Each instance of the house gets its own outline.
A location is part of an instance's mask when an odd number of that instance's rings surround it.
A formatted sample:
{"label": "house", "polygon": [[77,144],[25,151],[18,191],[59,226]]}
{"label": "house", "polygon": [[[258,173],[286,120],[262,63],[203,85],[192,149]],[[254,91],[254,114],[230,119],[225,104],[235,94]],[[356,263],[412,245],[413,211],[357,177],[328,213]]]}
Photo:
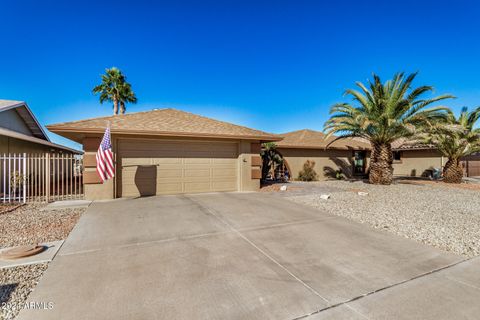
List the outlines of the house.
{"label": "house", "polygon": [[442,169],[448,159],[447,159],[434,147],[430,145],[420,144],[406,140],[397,140],[392,144],[394,176],[408,176],[412,177],[431,176],[434,169]]}
{"label": "house", "polygon": [[[254,191],[259,189],[261,174],[260,146],[262,142],[277,141],[282,137],[261,131],[240,126],[173,109],[161,109],[156,110],[49,125],[48,130],[82,144],[85,152],[84,159],[84,176],[85,198],[90,199],[110,199],[120,197],[132,197],[149,195],[223,191]],[[110,125],[113,152],[115,156],[116,170],[115,178],[102,184],[95,170],[96,164],[95,155],[107,126]]]}
{"label": "house", "polygon": [[51,141],[26,103],[22,101],[4,100],[0,100],[0,154],[17,153],[34,153],[53,152],[60,153],[77,154],[82,152],[51,142]]}
{"label": "house", "polygon": [[351,178],[356,176],[360,177],[365,175],[367,171],[370,154],[370,145],[359,139],[353,138],[338,140],[329,145],[336,137],[327,138],[322,132],[306,129],[280,134],[284,139],[276,143],[277,149],[284,159],[286,168],[289,172],[292,179],[297,179],[300,172],[303,168],[304,163],[308,160],[316,161],[314,169],[319,176],[319,179],[326,179],[335,176],[336,171],[341,171],[346,177]]}
{"label": "house", "polygon": [[[336,171],[341,171],[347,178],[361,177],[367,174],[371,148],[370,144],[363,139],[352,138],[337,140],[327,147],[336,137],[326,138],[322,132],[305,129],[281,134],[285,138],[281,141],[277,142],[278,150],[285,160],[286,169],[290,172],[292,178],[296,179],[304,164],[308,160],[315,161],[315,169],[321,179],[327,179],[335,176]],[[432,175],[434,169],[441,169],[447,160],[433,147],[413,143],[402,139],[392,144],[394,176],[412,176],[416,177]]]}

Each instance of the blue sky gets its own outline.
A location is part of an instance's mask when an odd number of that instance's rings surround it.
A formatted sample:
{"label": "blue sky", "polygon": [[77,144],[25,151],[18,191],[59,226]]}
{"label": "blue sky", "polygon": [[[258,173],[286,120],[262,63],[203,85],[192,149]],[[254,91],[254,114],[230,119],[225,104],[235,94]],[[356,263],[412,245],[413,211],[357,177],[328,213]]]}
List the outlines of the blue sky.
{"label": "blue sky", "polygon": [[[0,0],[2,16],[0,62],[0,98],[26,100],[43,125],[112,114],[111,105],[100,105],[91,90],[106,67],[117,66],[125,72],[136,93],[140,103],[128,106],[129,112],[165,107],[172,107],[276,133],[305,128],[321,130],[332,103],[344,101],[343,92],[357,81],[366,81],[374,71],[386,79],[398,71],[420,72],[415,85],[434,85],[437,94],[451,93],[459,98],[445,103],[456,110],[465,105],[471,107],[480,105],[480,5],[473,1],[194,1],[132,1],[96,2],[12,1]],[[77,147],[73,142],[50,134],[54,141]]]}

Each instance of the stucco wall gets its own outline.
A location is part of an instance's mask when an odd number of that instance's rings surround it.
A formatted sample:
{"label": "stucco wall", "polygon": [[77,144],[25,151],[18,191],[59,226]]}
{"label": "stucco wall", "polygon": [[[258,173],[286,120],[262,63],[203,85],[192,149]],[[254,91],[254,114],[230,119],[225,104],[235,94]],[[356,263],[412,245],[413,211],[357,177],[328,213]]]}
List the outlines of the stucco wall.
{"label": "stucco wall", "polygon": [[[319,180],[322,180],[330,178],[332,173],[341,169],[346,177],[352,177],[353,154],[353,150],[331,150],[309,149],[289,149],[279,148],[278,150],[287,162],[288,166],[292,172],[291,173],[291,177],[296,180],[298,177],[299,173],[303,168],[304,163],[308,160],[312,160],[315,161],[315,165],[314,170],[317,172]],[[368,153],[367,155],[367,165],[368,163]]]}
{"label": "stucco wall", "polygon": [[395,176],[416,176],[418,177],[425,173],[426,170],[430,170],[434,168],[442,168],[442,158],[440,153],[434,150],[413,150],[409,151],[401,151],[401,160],[393,164]]}
{"label": "stucco wall", "polygon": [[21,140],[4,136],[0,136],[0,153],[36,153],[47,152],[52,149],[50,147],[38,144],[23,140]]}
{"label": "stucco wall", "polygon": [[252,156],[259,155],[252,153],[251,148],[251,141],[240,141],[239,146],[239,161],[238,165],[239,171],[239,191],[255,191],[259,190],[260,186],[260,179],[252,179],[251,172],[252,174]]}

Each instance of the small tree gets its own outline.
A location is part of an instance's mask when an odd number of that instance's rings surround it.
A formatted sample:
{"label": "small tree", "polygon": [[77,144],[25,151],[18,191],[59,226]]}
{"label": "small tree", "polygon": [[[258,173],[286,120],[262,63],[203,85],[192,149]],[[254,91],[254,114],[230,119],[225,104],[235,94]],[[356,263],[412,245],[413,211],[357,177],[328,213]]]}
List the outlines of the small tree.
{"label": "small tree", "polygon": [[298,179],[302,181],[314,181],[318,180],[318,176],[315,170],[314,171],[315,161],[307,160],[304,164],[302,169],[299,173]]}
{"label": "small tree", "polygon": [[283,164],[283,158],[277,150],[277,145],[273,142],[263,143],[261,152],[262,162],[262,180],[266,179],[270,172],[273,178],[274,176],[275,165],[279,165]]}

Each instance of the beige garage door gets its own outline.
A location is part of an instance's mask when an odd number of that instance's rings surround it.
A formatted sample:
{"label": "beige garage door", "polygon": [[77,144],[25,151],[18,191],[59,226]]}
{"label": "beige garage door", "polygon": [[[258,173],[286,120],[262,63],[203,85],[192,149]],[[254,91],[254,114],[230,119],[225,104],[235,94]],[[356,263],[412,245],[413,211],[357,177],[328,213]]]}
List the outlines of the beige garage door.
{"label": "beige garage door", "polygon": [[237,191],[237,175],[238,147],[237,143],[202,142],[184,141],[146,140],[124,139],[118,141],[118,152],[120,167],[117,190],[119,196],[125,197],[166,194],[225,191]]}

